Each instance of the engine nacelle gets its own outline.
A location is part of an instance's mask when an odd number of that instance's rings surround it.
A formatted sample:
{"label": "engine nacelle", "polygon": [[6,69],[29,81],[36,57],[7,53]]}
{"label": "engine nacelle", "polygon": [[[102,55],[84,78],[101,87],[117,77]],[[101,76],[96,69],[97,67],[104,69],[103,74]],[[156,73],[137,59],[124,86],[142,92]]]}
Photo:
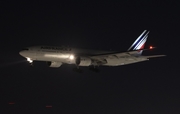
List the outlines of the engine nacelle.
{"label": "engine nacelle", "polygon": [[88,66],[92,65],[92,60],[90,58],[84,57],[76,57],[75,63],[79,66]]}
{"label": "engine nacelle", "polygon": [[49,67],[53,67],[56,68],[61,66],[63,64],[60,62],[47,62],[47,64]]}

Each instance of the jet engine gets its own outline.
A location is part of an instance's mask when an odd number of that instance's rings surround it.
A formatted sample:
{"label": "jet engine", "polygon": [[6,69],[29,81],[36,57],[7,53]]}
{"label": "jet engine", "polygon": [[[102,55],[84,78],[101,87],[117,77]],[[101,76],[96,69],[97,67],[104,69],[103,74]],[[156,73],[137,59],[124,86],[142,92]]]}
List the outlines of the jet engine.
{"label": "jet engine", "polygon": [[75,61],[76,65],[81,66],[88,66],[92,65],[92,60],[90,58],[84,57],[76,57]]}
{"label": "jet engine", "polygon": [[61,66],[63,64],[60,62],[47,62],[47,64],[49,67],[53,67],[56,68]]}

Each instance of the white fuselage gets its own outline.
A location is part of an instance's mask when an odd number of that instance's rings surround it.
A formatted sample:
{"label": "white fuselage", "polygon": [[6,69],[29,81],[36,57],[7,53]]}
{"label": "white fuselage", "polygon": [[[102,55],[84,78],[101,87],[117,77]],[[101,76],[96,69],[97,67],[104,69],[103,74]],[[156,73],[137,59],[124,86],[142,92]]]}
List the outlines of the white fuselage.
{"label": "white fuselage", "polygon": [[[112,53],[112,51],[101,51],[87,50],[72,48],[57,47],[43,46],[37,46],[35,47],[31,47],[24,50],[20,52],[21,53],[19,54],[28,59],[31,59],[32,61],[36,60],[37,61],[43,61],[58,62],[64,64],[76,64],[76,62],[74,58],[77,56],[86,56],[84,57],[88,58],[88,56],[104,54],[105,53]],[[142,56],[127,56],[122,55],[118,56],[108,56],[105,61],[107,62],[101,65],[110,66],[116,66],[129,64],[138,62],[148,60],[148,59]],[[86,65],[80,65],[82,66],[86,66]]]}
{"label": "white fuselage", "polygon": [[[145,30],[139,35],[139,36],[128,49],[126,52],[110,51],[89,50],[82,49],[72,48],[61,46],[62,47],[50,46],[36,46],[27,48],[22,51],[19,52],[20,55],[28,59],[27,60],[27,61],[32,64],[33,61],[46,61],[50,67],[59,67],[63,64],[75,64],[78,66],[98,66],[102,65],[107,66],[116,66],[130,64],[139,62],[149,60],[149,58],[152,58],[166,56],[164,55],[156,55],[146,56],[142,56],[142,52],[148,49],[144,49],[145,43],[146,42],[148,37],[149,31]],[[150,47],[150,49],[153,49],[153,47]]]}

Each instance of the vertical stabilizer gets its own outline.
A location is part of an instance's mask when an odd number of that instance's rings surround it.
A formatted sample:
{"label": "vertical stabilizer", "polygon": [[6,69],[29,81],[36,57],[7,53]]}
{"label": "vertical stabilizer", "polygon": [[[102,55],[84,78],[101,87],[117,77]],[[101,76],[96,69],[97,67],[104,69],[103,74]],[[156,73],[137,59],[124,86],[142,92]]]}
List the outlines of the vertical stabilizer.
{"label": "vertical stabilizer", "polygon": [[144,49],[145,43],[146,43],[149,32],[150,31],[144,30],[142,33],[134,42],[129,48],[128,51],[136,50],[140,50],[137,54],[141,54],[143,50],[141,50],[139,49]]}

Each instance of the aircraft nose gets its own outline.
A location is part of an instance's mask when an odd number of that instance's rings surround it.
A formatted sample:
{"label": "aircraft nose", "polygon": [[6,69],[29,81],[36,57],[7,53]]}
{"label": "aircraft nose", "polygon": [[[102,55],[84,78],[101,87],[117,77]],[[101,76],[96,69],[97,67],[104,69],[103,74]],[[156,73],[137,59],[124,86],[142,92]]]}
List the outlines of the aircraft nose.
{"label": "aircraft nose", "polygon": [[24,57],[27,56],[27,52],[25,51],[20,51],[19,54]]}
{"label": "aircraft nose", "polygon": [[19,53],[22,57],[23,55],[23,51],[20,51]]}

